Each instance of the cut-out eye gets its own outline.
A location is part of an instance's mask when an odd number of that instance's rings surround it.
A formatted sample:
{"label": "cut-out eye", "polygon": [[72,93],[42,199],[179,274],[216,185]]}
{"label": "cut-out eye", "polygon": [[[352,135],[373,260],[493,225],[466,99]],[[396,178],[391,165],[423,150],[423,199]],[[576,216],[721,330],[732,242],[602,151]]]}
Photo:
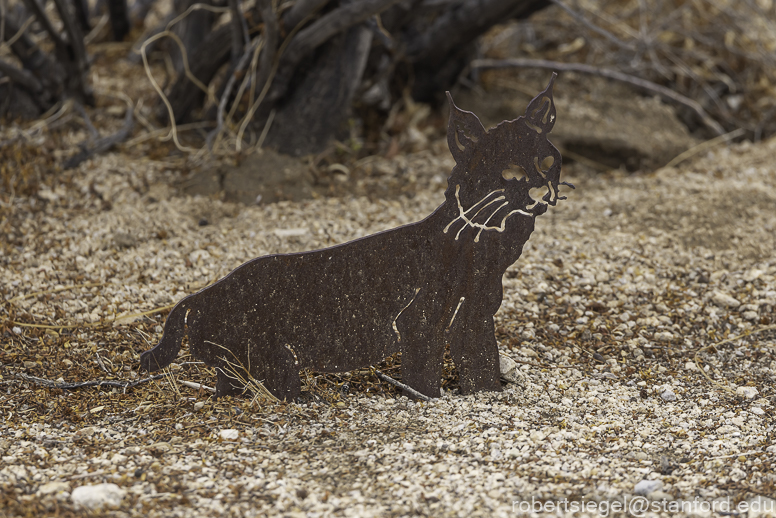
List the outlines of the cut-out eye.
{"label": "cut-out eye", "polygon": [[536,171],[543,177],[541,178],[546,178],[546,174],[554,163],[554,157],[550,156],[545,157],[540,164],[539,162],[539,158],[535,156],[534,159],[534,164]]}
{"label": "cut-out eye", "polygon": [[515,179],[519,181],[526,177],[526,180],[528,176],[524,168],[518,165],[510,164],[509,168],[502,171],[502,177],[507,180]]}
{"label": "cut-out eye", "polygon": [[536,203],[543,201],[548,201],[551,196],[551,192],[547,185],[542,186],[533,188],[529,190],[529,197]]}

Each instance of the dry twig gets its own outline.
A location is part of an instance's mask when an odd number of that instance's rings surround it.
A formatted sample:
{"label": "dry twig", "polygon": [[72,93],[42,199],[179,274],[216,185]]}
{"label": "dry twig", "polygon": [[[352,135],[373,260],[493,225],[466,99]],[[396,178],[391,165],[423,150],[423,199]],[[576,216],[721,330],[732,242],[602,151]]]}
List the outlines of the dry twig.
{"label": "dry twig", "polygon": [[[127,106],[124,123],[122,127],[115,133],[106,137],[96,139],[90,146],[88,141],[81,144],[81,151],[63,163],[63,169],[69,169],[77,166],[84,161],[95,155],[103,153],[107,151],[117,144],[127,139],[130,135],[134,126],[133,109],[133,103],[128,97],[124,96]],[[84,119],[87,123],[93,129],[87,115]]]}
{"label": "dry twig", "polygon": [[24,380],[30,382],[50,388],[70,390],[88,387],[110,387],[126,389],[134,387],[145,383],[163,378],[167,374],[160,374],[145,378],[133,381],[96,380],[76,383],[71,383],[54,381],[28,375],[21,373],[17,373],[16,377]]}
{"label": "dry twig", "polygon": [[395,386],[400,389],[407,394],[411,395],[414,398],[419,399],[425,401],[431,401],[433,399],[400,382],[386,375],[377,369],[374,369],[374,373],[378,378],[391,384]]}
{"label": "dry twig", "polygon": [[693,100],[668,88],[638,77],[617,71],[584,64],[572,63],[566,63],[537,59],[512,58],[499,60],[491,59],[484,59],[474,60],[471,64],[472,69],[520,68],[538,68],[559,71],[567,71],[595,75],[623,82],[637,87],[689,108],[696,113],[703,123],[718,135],[726,133],[719,123],[712,119],[700,104]]}

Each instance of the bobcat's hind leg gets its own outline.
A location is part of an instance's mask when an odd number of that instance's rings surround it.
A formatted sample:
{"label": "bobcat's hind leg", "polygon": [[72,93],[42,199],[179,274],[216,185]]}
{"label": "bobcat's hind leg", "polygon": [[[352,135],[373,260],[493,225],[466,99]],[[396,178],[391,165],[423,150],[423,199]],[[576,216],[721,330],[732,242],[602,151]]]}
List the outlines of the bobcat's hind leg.
{"label": "bobcat's hind leg", "polygon": [[246,387],[236,377],[226,374],[221,368],[217,368],[216,398],[232,395],[239,395],[243,393]]}
{"label": "bobcat's hind leg", "polygon": [[467,325],[460,325],[451,329],[450,346],[451,355],[459,373],[461,394],[466,394],[478,391],[501,391],[498,348],[495,337],[495,330],[492,316],[473,315],[466,321]]}
{"label": "bobcat's hind leg", "polygon": [[271,393],[281,401],[285,400],[290,402],[298,398],[301,393],[301,383],[298,360],[292,349],[287,346],[273,346],[272,354],[268,354],[262,359],[256,358],[252,359],[251,375],[254,380],[260,382]]}
{"label": "bobcat's hind leg", "polygon": [[280,400],[291,401],[299,397],[301,390],[301,382],[296,358],[285,346],[274,355],[262,358],[255,355],[251,358],[250,367],[250,374],[243,369],[239,369],[239,375],[230,370],[217,369],[218,378],[216,388],[216,398],[228,395],[239,395],[246,392],[250,393],[259,390],[258,383]]}

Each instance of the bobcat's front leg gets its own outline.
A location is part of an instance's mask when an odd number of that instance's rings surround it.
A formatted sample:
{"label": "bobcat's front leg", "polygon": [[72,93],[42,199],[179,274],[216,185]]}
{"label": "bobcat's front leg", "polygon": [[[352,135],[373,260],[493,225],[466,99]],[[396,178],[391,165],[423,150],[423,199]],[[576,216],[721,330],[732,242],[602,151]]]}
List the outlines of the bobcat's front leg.
{"label": "bobcat's front leg", "polygon": [[419,290],[410,304],[403,309],[394,322],[402,358],[402,379],[403,383],[424,395],[433,398],[440,398],[441,375],[444,352],[444,332],[441,328],[439,315],[440,311],[433,296],[429,296],[424,290]]}
{"label": "bobcat's front leg", "polygon": [[462,307],[463,313],[450,329],[450,347],[451,355],[459,373],[461,394],[466,394],[478,391],[501,391],[498,348],[496,344],[493,317],[489,315],[485,316],[478,314],[470,308],[468,312]]}

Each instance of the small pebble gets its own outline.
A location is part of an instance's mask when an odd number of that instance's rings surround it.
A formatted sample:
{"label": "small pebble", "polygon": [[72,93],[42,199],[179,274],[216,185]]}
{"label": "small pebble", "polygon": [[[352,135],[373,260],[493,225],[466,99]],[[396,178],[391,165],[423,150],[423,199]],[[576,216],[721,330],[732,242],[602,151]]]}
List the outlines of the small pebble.
{"label": "small pebble", "polygon": [[713,303],[721,307],[728,308],[737,308],[741,304],[738,300],[731,296],[727,294],[716,290],[712,292],[711,299]]}
{"label": "small pebble", "polygon": [[662,392],[661,392],[660,396],[663,400],[668,401],[675,401],[677,398],[676,394],[671,389],[667,389]]}
{"label": "small pebble", "polygon": [[743,397],[747,399],[754,399],[759,393],[757,388],[749,386],[741,386],[736,388],[736,395]]}
{"label": "small pebble", "polygon": [[639,495],[645,496],[655,491],[661,490],[663,486],[663,482],[660,480],[642,480],[634,486],[634,494]]}
{"label": "small pebble", "polygon": [[72,492],[71,499],[75,505],[88,509],[93,510],[101,508],[106,505],[113,507],[119,506],[127,491],[125,491],[115,484],[109,483],[102,483],[102,484],[82,486],[75,488]]}
{"label": "small pebble", "polygon": [[224,429],[219,432],[219,436],[224,440],[237,440],[239,437],[239,431],[235,429]]}

